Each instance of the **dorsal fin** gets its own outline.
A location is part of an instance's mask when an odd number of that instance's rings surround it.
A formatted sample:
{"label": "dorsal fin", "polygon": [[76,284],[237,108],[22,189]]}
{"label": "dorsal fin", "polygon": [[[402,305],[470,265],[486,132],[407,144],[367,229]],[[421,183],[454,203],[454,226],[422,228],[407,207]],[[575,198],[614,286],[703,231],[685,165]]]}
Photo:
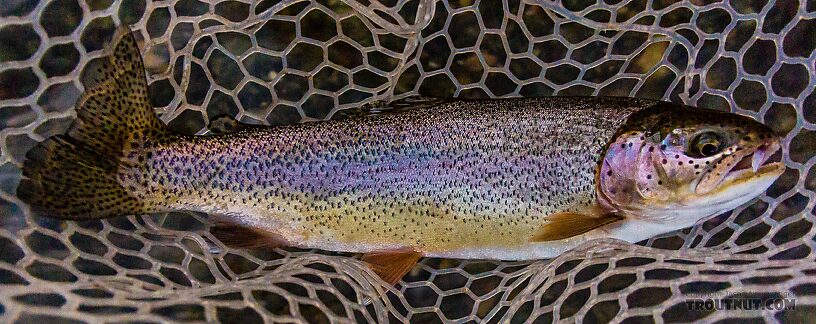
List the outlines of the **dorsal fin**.
{"label": "dorsal fin", "polygon": [[334,113],[331,119],[338,119],[355,118],[386,113],[393,113],[436,106],[449,100],[444,98],[437,98],[421,96],[412,96],[388,102],[386,101],[376,101],[363,105],[360,107],[341,110]]}
{"label": "dorsal fin", "polygon": [[228,115],[220,115],[213,118],[209,123],[207,127],[213,135],[226,134],[238,132],[253,127],[253,126],[241,123],[233,117]]}

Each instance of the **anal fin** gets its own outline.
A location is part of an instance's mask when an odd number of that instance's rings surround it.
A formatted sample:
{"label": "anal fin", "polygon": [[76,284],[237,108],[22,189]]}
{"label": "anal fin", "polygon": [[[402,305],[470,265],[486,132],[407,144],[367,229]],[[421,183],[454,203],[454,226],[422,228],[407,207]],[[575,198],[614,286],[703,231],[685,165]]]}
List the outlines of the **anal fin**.
{"label": "anal fin", "polygon": [[532,236],[530,242],[542,242],[560,240],[576,236],[588,232],[592,230],[624,219],[622,216],[609,213],[598,216],[595,216],[573,212],[560,212],[546,216],[546,223],[542,224]]}
{"label": "anal fin", "polygon": [[227,246],[235,248],[275,248],[289,245],[287,241],[277,234],[260,229],[242,225],[227,221],[218,220],[210,229],[210,233]]}
{"label": "anal fin", "polygon": [[363,255],[362,260],[382,279],[386,282],[392,285],[396,284],[401,278],[411,270],[423,254],[410,250],[397,250],[395,251],[384,251],[370,252]]}

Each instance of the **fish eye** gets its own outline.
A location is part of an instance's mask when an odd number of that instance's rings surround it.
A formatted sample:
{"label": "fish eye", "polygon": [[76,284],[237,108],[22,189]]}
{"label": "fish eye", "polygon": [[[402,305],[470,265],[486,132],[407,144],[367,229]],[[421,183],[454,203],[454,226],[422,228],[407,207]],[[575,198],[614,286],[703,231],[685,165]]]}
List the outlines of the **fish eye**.
{"label": "fish eye", "polygon": [[707,132],[699,134],[695,137],[691,144],[692,154],[703,157],[709,157],[714,155],[718,153],[722,150],[723,145],[722,144],[723,142],[721,137],[717,133],[711,132]]}

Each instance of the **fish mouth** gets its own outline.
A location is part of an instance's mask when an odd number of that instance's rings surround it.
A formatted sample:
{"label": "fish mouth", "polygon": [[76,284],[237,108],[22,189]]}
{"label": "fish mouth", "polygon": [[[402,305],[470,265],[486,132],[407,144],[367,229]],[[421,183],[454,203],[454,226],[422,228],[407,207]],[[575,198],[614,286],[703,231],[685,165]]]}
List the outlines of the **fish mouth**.
{"label": "fish mouth", "polygon": [[718,169],[718,165],[724,162],[730,155],[721,157],[709,168],[705,172],[699,179],[696,184],[695,192],[699,195],[708,193],[719,187],[728,186],[757,178],[769,176],[779,176],[784,172],[785,166],[782,160],[782,153],[781,146],[778,141],[769,141],[758,146],[752,151],[747,151],[741,156],[735,156],[740,160],[725,169]]}
{"label": "fish mouth", "polygon": [[780,171],[784,171],[784,164],[782,160],[782,151],[778,142],[768,144],[763,144],[752,153],[744,157],[736,164],[729,171],[723,182],[731,182],[754,177],[758,177],[766,175],[774,174]]}
{"label": "fish mouth", "polygon": [[758,149],[742,158],[738,163],[733,166],[729,172],[733,173],[736,172],[749,169],[754,173],[758,172],[760,168],[771,163],[782,163],[782,152],[779,148],[779,144],[774,147],[770,147],[770,145],[761,145]]}

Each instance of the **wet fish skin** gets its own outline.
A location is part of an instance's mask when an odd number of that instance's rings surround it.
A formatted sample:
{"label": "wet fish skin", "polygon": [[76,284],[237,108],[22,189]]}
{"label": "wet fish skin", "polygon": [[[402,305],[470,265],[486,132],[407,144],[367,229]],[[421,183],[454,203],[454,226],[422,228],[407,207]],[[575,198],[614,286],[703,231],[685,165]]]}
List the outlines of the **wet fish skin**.
{"label": "wet fish skin", "polygon": [[273,231],[297,246],[356,252],[410,247],[419,251],[444,251],[486,246],[522,246],[550,213],[581,209],[595,204],[594,174],[603,146],[630,113],[658,103],[654,101],[624,98],[561,98],[454,101],[423,109],[351,119],[255,129],[216,137],[171,137],[148,148],[146,164],[125,171],[120,181],[137,189],[143,201],[155,200],[150,204],[162,210],[197,210],[232,217],[243,223]]}

